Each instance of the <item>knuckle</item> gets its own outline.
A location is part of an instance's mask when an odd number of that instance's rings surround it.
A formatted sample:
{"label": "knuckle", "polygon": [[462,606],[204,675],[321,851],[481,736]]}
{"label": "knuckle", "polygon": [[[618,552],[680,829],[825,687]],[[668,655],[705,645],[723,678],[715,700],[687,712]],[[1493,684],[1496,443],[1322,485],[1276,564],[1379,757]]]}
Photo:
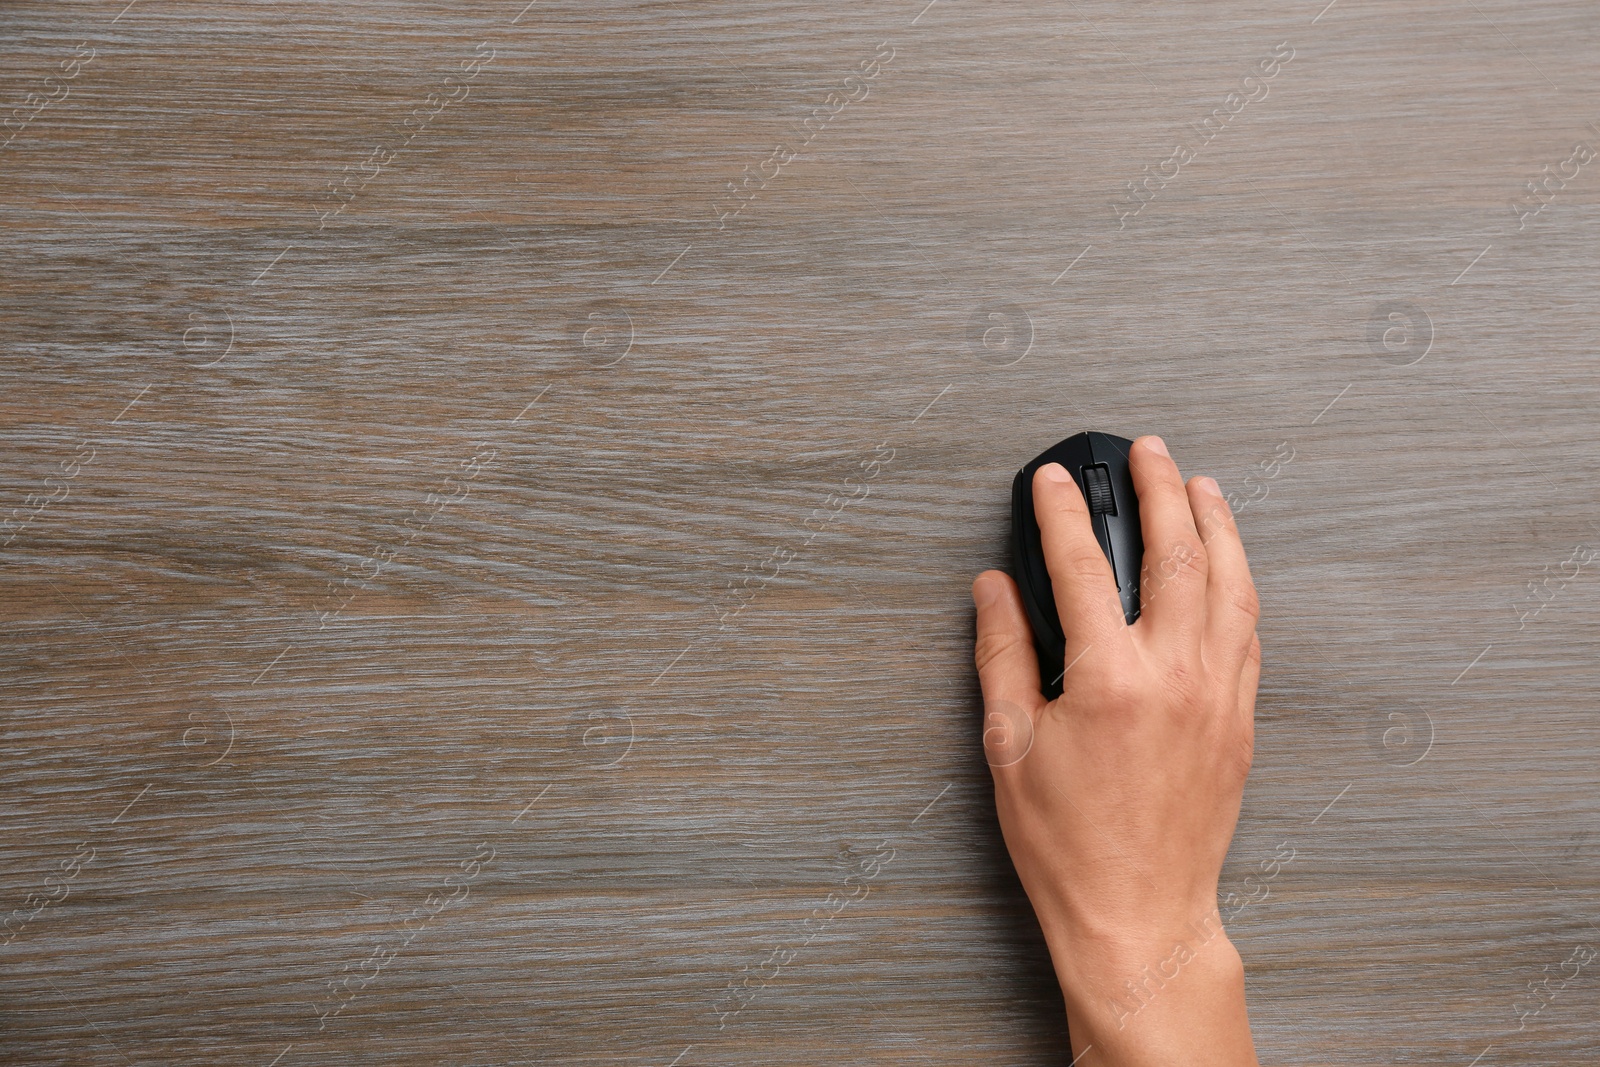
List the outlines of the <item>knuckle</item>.
{"label": "knuckle", "polygon": [[1109,570],[1105,557],[1098,550],[1085,547],[1074,547],[1066,551],[1061,558],[1062,578],[1073,583],[1084,583],[1097,580]]}
{"label": "knuckle", "polygon": [[1191,709],[1202,708],[1205,704],[1204,694],[1207,675],[1202,664],[1187,656],[1177,656],[1165,665],[1162,674],[1164,686],[1177,705],[1182,708]]}
{"label": "knuckle", "polygon": [[1111,715],[1121,715],[1138,710],[1147,702],[1143,689],[1129,671],[1112,669],[1101,673],[1093,682],[1098,704]]}
{"label": "knuckle", "polygon": [[1204,548],[1196,542],[1181,538],[1168,548],[1153,566],[1146,564],[1146,580],[1158,588],[1166,584],[1203,579],[1208,569],[1208,563]]}
{"label": "knuckle", "polygon": [[1247,776],[1253,764],[1253,731],[1244,730],[1233,740],[1232,755],[1235,767],[1241,778]]}
{"label": "knuckle", "polygon": [[1227,590],[1228,602],[1233,609],[1253,621],[1260,618],[1260,601],[1257,591],[1252,583],[1240,583]]}
{"label": "knuckle", "polygon": [[978,634],[974,647],[974,663],[980,675],[992,664],[1010,652],[1019,643],[1014,635],[1004,632],[992,631]]}
{"label": "knuckle", "polygon": [[1036,506],[1042,510],[1047,508],[1055,512],[1063,522],[1072,521],[1067,518],[1077,513],[1087,513],[1087,507],[1080,492],[1069,482],[1053,482],[1047,479],[1041,479],[1036,471],[1035,476],[1035,488]]}
{"label": "knuckle", "polygon": [[1192,574],[1205,574],[1208,564],[1207,553],[1202,543],[1197,540],[1181,539],[1172,548],[1170,556],[1175,567]]}
{"label": "knuckle", "polygon": [[1082,492],[1072,481],[1052,483],[1051,490],[1053,494],[1054,506],[1062,513],[1072,515],[1087,513],[1087,505]]}

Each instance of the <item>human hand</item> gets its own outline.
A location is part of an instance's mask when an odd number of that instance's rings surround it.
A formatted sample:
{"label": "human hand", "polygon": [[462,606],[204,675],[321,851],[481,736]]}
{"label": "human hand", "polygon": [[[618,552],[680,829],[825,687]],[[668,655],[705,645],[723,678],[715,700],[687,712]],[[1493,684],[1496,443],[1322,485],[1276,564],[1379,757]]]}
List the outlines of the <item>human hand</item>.
{"label": "human hand", "polygon": [[1089,1064],[1255,1064],[1243,1002],[1242,964],[1222,929],[1216,901],[1219,873],[1236,824],[1252,751],[1254,702],[1260,666],[1257,599],[1236,525],[1214,479],[1194,478],[1186,486],[1160,438],[1142,437],[1129,452],[1145,547],[1141,578],[1141,617],[1126,625],[1112,572],[1095,538],[1081,492],[1060,464],[1039,468],[1031,490],[1066,643],[1061,697],[1045,702],[1029,623],[1016,584],[1000,571],[985,571],[972,585],[978,611],[975,656],[985,703],[985,747],[995,781],[997,813],[1010,854],[1044,931],[1063,990],[1075,1052]]}

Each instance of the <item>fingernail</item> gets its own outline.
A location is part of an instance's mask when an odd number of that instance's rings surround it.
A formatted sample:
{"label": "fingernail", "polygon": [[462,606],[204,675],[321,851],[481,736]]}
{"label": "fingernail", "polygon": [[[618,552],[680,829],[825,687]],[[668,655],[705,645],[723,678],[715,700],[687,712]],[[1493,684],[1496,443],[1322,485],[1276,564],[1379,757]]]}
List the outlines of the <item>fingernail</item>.
{"label": "fingernail", "polygon": [[974,584],[972,591],[973,599],[976,607],[981,610],[990,607],[999,599],[1001,591],[999,581],[991,577],[980,577]]}
{"label": "fingernail", "polygon": [[1199,484],[1199,487],[1203,492],[1220,497],[1222,495],[1218,484],[1214,478],[1202,476],[1195,479]]}
{"label": "fingernail", "polygon": [[1071,480],[1071,476],[1060,463],[1050,463],[1040,468],[1038,473],[1048,480],[1056,482],[1067,482]]}
{"label": "fingernail", "polygon": [[1170,454],[1163,440],[1158,436],[1148,436],[1143,439],[1146,446],[1151,450],[1165,457],[1170,458]]}

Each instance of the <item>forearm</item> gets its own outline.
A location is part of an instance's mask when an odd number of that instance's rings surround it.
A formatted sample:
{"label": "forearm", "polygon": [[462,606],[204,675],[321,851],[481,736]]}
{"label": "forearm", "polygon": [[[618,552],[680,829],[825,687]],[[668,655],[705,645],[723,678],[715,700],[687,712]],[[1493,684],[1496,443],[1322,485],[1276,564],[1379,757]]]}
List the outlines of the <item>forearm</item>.
{"label": "forearm", "polygon": [[1246,1009],[1242,959],[1223,929],[1216,909],[1157,933],[1142,931],[1133,937],[1073,930],[1064,922],[1046,923],[1046,934],[1064,997],[1075,1065],[1088,1067],[1257,1067]]}

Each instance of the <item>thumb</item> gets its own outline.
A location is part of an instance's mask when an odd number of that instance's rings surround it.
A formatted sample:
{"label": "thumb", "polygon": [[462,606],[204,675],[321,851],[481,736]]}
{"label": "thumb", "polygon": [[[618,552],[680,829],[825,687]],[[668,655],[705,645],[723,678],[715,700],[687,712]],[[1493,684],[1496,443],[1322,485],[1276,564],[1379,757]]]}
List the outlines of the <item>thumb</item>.
{"label": "thumb", "polygon": [[990,765],[1003,766],[1020,759],[1032,737],[1032,717],[1045,702],[1041,693],[1038,663],[1024,606],[1014,581],[1002,572],[990,570],[980,574],[973,584],[972,593],[977,612],[974,658],[981,685],[985,709],[984,742]]}

